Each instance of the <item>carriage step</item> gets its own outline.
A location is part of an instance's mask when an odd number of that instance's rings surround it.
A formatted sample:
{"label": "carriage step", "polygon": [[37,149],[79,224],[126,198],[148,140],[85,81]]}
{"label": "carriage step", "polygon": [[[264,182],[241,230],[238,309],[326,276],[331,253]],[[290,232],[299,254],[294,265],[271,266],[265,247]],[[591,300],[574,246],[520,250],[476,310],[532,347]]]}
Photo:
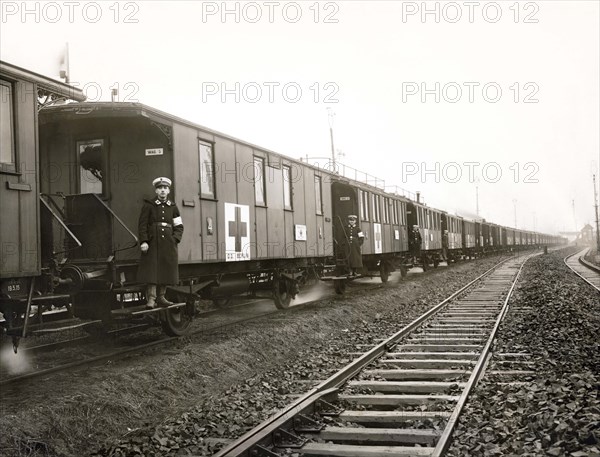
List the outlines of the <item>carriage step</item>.
{"label": "carriage step", "polygon": [[145,293],[146,289],[146,285],[134,285],[130,286],[126,286],[112,289],[115,294],[138,293]]}

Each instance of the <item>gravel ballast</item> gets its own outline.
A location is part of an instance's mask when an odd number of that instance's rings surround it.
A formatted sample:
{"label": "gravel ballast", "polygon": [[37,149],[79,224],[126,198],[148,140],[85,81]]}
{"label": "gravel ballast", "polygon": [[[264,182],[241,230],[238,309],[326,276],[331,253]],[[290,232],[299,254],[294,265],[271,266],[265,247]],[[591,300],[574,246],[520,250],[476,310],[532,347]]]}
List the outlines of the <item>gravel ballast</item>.
{"label": "gravel ballast", "polygon": [[600,384],[600,294],[572,273],[563,263],[564,256],[576,250],[571,249],[533,258],[527,263],[510,304],[511,310],[500,328],[499,338],[494,347],[495,352],[526,352],[533,356],[535,375],[520,384],[509,385],[497,383],[493,376],[485,376],[470,398],[455,432],[448,456],[553,456],[600,457],[600,401],[598,395]]}

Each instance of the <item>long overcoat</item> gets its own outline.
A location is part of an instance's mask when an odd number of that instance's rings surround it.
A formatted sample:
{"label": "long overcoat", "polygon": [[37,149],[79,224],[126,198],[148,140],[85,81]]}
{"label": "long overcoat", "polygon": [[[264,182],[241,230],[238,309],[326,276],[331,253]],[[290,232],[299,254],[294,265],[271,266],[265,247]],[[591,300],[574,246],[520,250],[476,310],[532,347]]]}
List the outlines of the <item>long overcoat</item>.
{"label": "long overcoat", "polygon": [[184,230],[179,210],[174,202],[168,199],[163,201],[157,198],[144,201],[139,219],[139,243],[148,242],[149,248],[147,252],[141,254],[137,277],[138,281],[151,284],[171,285],[179,283],[177,245],[181,240]]}
{"label": "long overcoat", "polygon": [[355,269],[363,267],[361,249],[364,240],[364,236],[360,228],[360,227],[348,224],[345,228],[347,239],[345,248],[347,255],[349,268]]}

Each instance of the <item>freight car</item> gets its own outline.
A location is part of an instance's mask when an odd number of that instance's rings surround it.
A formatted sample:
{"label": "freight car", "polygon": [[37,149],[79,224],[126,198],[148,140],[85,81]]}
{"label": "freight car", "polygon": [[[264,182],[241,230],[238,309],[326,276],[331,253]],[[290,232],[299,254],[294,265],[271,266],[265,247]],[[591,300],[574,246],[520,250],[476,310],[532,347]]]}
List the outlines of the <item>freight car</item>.
{"label": "freight car", "polygon": [[[173,116],[139,103],[70,103],[43,108],[39,116],[39,157],[32,158],[39,169],[40,209],[30,209],[38,223],[37,250],[52,287],[30,286],[30,293],[39,303],[37,318],[28,325],[34,332],[44,328],[44,315],[63,303],[70,317],[81,321],[63,328],[92,324],[104,326],[116,321],[126,321],[155,312],[167,333],[174,335],[184,334],[191,321],[198,298],[213,300],[218,307],[234,295],[245,293],[271,297],[279,308],[287,308],[301,286],[317,279],[332,280],[338,293],[343,293],[347,281],[363,276],[379,275],[384,283],[395,268],[405,275],[410,267],[436,265],[444,258],[443,212],[360,181],[304,163]],[[143,196],[151,195],[151,181],[158,175],[173,177],[172,197],[179,205],[186,230],[179,248],[180,284],[169,289],[170,297],[177,304],[163,310],[145,311],[144,287],[135,280],[140,253],[135,229]],[[362,249],[363,268],[352,276],[344,248],[345,222],[349,214],[357,214],[366,239]],[[27,333],[31,298],[13,312],[7,328],[16,338]],[[472,226],[463,220],[462,231],[453,232],[453,239],[461,238],[463,252],[471,253]],[[409,249],[409,230],[417,225],[422,241],[418,258]],[[9,310],[15,294],[0,297],[0,311]]]}

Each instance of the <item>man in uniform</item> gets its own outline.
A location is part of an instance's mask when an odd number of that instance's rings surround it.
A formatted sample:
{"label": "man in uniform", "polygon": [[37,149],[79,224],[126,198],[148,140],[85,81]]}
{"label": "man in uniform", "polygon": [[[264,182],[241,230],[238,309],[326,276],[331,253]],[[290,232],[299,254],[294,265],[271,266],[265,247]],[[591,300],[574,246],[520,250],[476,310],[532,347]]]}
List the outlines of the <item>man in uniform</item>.
{"label": "man in uniform", "polygon": [[409,240],[409,247],[412,254],[415,259],[420,258],[421,254],[421,249],[422,239],[418,225],[413,225]]}
{"label": "man in uniform", "polygon": [[448,230],[444,230],[442,234],[442,256],[444,261],[448,262],[449,242],[449,234]]}
{"label": "man in uniform", "polygon": [[147,283],[147,308],[153,308],[157,306],[166,307],[174,304],[165,298],[166,286],[178,284],[178,257],[177,246],[181,240],[184,228],[179,210],[174,202],[168,199],[172,183],[170,179],[164,177],[160,177],[153,180],[156,198],[144,200],[139,220],[139,237],[141,252],[142,253],[138,270],[138,281]]}
{"label": "man in uniform", "polygon": [[364,242],[364,235],[357,223],[357,215],[348,215],[348,224],[346,228],[346,234],[348,241],[348,264],[352,275],[356,275],[356,271],[363,268],[362,259],[361,248]]}

